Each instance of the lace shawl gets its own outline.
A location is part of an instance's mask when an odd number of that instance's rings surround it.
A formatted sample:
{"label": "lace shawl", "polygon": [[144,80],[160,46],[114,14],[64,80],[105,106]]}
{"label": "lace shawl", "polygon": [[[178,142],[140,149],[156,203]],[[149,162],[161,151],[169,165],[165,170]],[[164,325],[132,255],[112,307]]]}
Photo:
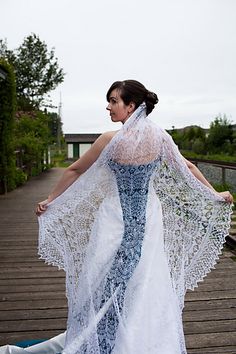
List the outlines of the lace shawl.
{"label": "lace shawl", "polygon": [[96,162],[61,195],[49,204],[48,210],[39,219],[40,230],[39,235],[39,255],[47,262],[65,270],[67,277],[67,294],[70,308],[75,304],[78,298],[79,288],[80,277],[96,216],[103,200],[113,196],[118,193],[117,181],[110,166],[111,161],[118,164],[138,166],[159,160],[152,172],[150,180],[162,205],[165,249],[173,286],[178,296],[180,308],[182,309],[184,301],[184,295],[187,289],[193,289],[214,266],[223,246],[230,224],[231,206],[193,176],[170,136],[146,117],[145,104],[142,104],[127,121],[102,152]]}

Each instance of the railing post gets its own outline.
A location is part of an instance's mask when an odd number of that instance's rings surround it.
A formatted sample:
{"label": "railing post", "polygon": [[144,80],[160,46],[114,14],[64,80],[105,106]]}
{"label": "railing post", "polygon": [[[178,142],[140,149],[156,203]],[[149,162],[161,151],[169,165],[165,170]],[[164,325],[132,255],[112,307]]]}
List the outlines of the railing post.
{"label": "railing post", "polygon": [[226,168],[222,166],[221,169],[222,167],[222,184],[224,184],[225,186],[226,182],[226,173],[225,172]]}

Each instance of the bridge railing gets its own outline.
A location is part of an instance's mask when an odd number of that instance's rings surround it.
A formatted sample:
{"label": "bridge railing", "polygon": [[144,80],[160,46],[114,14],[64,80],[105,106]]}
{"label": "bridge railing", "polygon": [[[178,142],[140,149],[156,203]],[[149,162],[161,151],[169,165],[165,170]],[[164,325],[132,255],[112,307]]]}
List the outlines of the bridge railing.
{"label": "bridge railing", "polygon": [[204,175],[210,182],[211,183],[219,184],[228,185],[231,187],[232,192],[236,192],[236,162],[229,162],[221,161],[209,160],[193,158],[189,158],[189,160],[195,164],[201,171]]}

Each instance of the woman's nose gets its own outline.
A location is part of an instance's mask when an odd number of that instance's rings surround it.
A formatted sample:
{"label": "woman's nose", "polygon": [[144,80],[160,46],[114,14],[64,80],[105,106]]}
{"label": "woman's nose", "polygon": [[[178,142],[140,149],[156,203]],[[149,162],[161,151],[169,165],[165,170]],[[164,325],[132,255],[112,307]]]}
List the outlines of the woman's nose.
{"label": "woman's nose", "polygon": [[110,110],[110,104],[108,104],[108,107],[107,105],[106,110]]}

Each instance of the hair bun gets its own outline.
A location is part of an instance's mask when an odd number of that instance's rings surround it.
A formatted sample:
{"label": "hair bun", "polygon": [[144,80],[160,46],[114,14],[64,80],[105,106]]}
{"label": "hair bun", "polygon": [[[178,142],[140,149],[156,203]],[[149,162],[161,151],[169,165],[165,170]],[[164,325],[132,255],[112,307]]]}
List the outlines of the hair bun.
{"label": "hair bun", "polygon": [[153,92],[147,90],[146,95],[145,101],[147,108],[147,115],[151,113],[155,106],[158,102],[159,101],[157,95]]}
{"label": "hair bun", "polygon": [[141,83],[135,80],[125,80],[123,81],[117,81],[112,84],[107,93],[106,97],[108,102],[110,102],[110,96],[113,90],[119,90],[119,94],[125,105],[129,105],[132,101],[135,105],[135,109],[137,109],[144,101],[146,105],[146,113],[147,115],[152,112],[152,111],[154,107],[158,102],[158,98],[156,94],[146,89],[144,85]]}

